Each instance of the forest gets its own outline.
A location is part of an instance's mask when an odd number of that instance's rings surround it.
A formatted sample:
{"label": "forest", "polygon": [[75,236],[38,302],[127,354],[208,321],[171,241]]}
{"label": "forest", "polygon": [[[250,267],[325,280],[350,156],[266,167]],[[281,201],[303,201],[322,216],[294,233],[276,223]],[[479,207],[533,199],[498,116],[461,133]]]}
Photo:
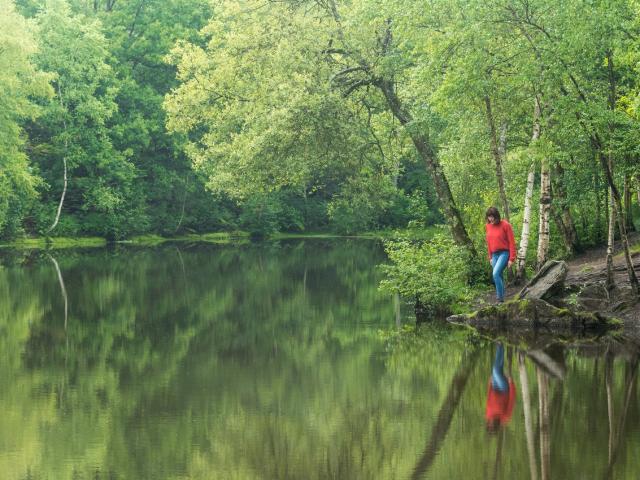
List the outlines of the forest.
{"label": "forest", "polygon": [[247,231],[261,237],[277,232],[332,232],[350,234],[393,229],[419,231],[438,224],[449,225],[444,237],[476,258],[484,248],[484,210],[494,204],[513,225],[518,243],[518,275],[552,257],[572,255],[590,246],[626,239],[640,200],[640,162],[638,108],[640,100],[640,5],[634,0],[597,1],[501,0],[360,1],[310,0],[269,1],[139,0],[1,0],[0,139],[0,238],[98,236],[114,241],[149,232],[169,236],[187,232]]}

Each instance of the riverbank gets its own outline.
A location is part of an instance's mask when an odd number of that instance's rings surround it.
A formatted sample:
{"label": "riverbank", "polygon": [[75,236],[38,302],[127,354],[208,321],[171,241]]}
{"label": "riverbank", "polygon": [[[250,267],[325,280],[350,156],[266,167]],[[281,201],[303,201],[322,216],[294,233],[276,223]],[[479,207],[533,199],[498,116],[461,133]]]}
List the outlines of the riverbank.
{"label": "riverbank", "polygon": [[[109,241],[105,238],[97,237],[46,237],[22,238],[9,241],[0,241],[0,248],[31,249],[52,249],[105,247],[108,243],[141,246],[156,246],[164,243],[177,242],[195,242],[221,244],[235,244],[246,243],[252,240],[250,232],[237,230],[229,232],[214,232],[198,234],[195,233],[168,237],[157,234],[148,234],[135,236],[128,239]],[[348,235],[344,235],[328,232],[297,232],[293,233],[283,232],[275,233],[259,240],[275,241],[293,239],[321,239],[344,238],[355,238],[381,240],[403,237],[408,237],[418,240],[430,239],[437,227],[429,227],[424,229],[384,230]]]}
{"label": "riverbank", "polygon": [[[571,259],[566,261],[568,269],[563,291],[554,298],[552,303],[581,312],[598,312],[621,320],[627,328],[640,329],[640,303],[632,294],[622,247],[617,243],[614,252],[613,266],[615,287],[613,291],[608,291],[605,287],[607,271],[606,258],[606,246],[599,247],[590,249]],[[634,268],[636,275],[640,276],[640,233],[633,233],[629,238]],[[495,293],[492,287],[490,290],[476,298],[470,307],[470,312],[484,307],[494,302]],[[516,286],[507,284],[505,295],[507,301],[517,298],[523,285]]]}
{"label": "riverbank", "polygon": [[233,232],[218,232],[202,234],[190,234],[172,237],[165,237],[155,234],[151,234],[136,236],[126,239],[115,241],[109,241],[105,238],[97,237],[48,237],[26,238],[17,239],[0,243],[0,248],[17,249],[55,249],[78,248],[90,248],[103,247],[109,244],[124,244],[140,246],[154,246],[169,242],[191,242],[214,243],[236,243],[249,241],[249,235],[247,232],[235,231]]}

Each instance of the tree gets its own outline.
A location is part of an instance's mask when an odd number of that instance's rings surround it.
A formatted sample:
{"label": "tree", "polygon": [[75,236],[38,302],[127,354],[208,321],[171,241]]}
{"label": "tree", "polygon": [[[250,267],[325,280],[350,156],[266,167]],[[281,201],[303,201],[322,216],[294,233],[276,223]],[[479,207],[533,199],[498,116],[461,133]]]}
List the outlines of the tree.
{"label": "tree", "polygon": [[0,9],[3,13],[0,17],[0,108],[2,112],[0,118],[0,236],[13,236],[20,232],[23,218],[31,203],[37,199],[38,176],[31,166],[25,151],[25,137],[22,125],[25,120],[33,120],[41,113],[34,99],[45,99],[52,94],[48,82],[49,76],[38,70],[31,60],[37,49],[34,25],[23,18],[16,11],[12,0],[1,0]]}
{"label": "tree", "polygon": [[131,185],[137,171],[125,152],[114,148],[110,135],[110,121],[117,108],[114,100],[118,90],[117,81],[108,63],[109,53],[100,22],[72,13],[68,5],[62,0],[47,2],[46,7],[38,16],[40,48],[36,58],[39,68],[52,73],[55,98],[44,107],[41,119],[29,126],[34,155],[43,177],[52,188],[43,195],[46,207],[58,205],[53,216],[45,218],[51,210],[44,208],[42,223],[50,226],[49,231],[57,227],[61,212],[66,211],[72,218],[63,220],[62,232],[73,233],[81,231],[117,238],[136,229],[139,208]]}

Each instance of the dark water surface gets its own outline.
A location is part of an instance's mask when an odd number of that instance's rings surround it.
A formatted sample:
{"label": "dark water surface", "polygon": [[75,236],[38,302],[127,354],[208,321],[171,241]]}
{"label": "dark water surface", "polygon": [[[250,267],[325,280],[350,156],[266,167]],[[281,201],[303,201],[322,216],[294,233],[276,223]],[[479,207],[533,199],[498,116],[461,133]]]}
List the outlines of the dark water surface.
{"label": "dark water surface", "polygon": [[640,479],[640,403],[637,390],[638,350],[634,345],[610,340],[566,348],[546,342],[499,345],[457,328],[429,325],[412,332],[410,312],[377,288],[381,273],[374,267],[386,259],[378,242],[360,240],[304,241],[240,246],[188,245],[38,253],[0,251],[0,479],[129,479],[133,480],[240,479],[563,479]]}

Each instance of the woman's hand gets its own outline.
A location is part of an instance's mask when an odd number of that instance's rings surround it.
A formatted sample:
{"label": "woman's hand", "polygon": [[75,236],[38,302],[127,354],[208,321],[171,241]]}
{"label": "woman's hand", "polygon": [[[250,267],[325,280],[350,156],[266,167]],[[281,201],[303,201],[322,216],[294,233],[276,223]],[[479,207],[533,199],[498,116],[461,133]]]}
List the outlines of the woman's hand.
{"label": "woman's hand", "polygon": [[507,266],[508,268],[512,268],[511,267],[513,263],[513,261],[509,260]]}

